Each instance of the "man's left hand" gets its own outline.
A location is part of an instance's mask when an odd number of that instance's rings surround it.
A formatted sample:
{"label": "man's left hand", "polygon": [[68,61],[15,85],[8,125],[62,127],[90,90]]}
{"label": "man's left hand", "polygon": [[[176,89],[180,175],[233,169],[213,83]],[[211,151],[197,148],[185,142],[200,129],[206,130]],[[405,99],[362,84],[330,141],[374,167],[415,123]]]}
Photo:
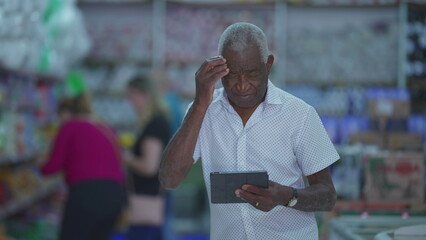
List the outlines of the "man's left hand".
{"label": "man's left hand", "polygon": [[251,185],[243,185],[241,189],[237,189],[235,192],[236,196],[246,201],[256,208],[263,211],[268,212],[278,205],[282,205],[291,199],[292,191],[290,187],[283,186],[273,181],[269,181],[269,188],[264,188]]}

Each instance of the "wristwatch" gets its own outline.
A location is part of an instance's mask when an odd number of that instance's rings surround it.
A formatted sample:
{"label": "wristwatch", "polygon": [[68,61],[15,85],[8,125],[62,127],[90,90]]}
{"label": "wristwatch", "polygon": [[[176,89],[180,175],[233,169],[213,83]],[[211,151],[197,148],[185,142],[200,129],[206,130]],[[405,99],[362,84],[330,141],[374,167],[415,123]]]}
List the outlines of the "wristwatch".
{"label": "wristwatch", "polygon": [[296,189],[294,188],[292,188],[293,192],[293,196],[285,206],[288,207],[293,207],[297,204],[298,198],[298,194]]}

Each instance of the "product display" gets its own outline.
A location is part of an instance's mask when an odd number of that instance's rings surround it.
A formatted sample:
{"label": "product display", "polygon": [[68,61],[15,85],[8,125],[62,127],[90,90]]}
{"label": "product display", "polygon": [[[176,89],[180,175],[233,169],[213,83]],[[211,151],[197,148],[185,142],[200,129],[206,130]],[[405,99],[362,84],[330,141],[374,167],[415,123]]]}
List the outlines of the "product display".
{"label": "product display", "polygon": [[[398,229],[399,227],[422,224],[426,221],[426,218],[423,216],[417,216],[406,219],[400,216],[371,216],[367,218],[362,218],[358,216],[341,216],[331,220],[330,227],[330,240],[338,240],[345,239],[349,240],[362,239],[374,239],[377,235],[383,231],[389,231],[389,229]],[[386,240],[391,238],[383,238]],[[410,236],[408,239],[412,239]]]}
{"label": "product display", "polygon": [[[85,17],[87,30],[93,44],[89,54],[91,58],[107,60],[115,62],[130,60],[137,62],[149,62],[152,55],[151,47],[152,45],[152,10],[151,5],[142,3],[136,4],[121,4],[105,5],[86,2],[81,4],[81,10]],[[121,17],[112,17],[117,15]]]}
{"label": "product display", "polygon": [[273,10],[274,11],[273,5],[256,5],[256,7],[251,7],[248,5],[242,5],[238,7],[229,7],[217,5],[215,7],[207,8],[200,5],[189,5],[169,4],[167,9],[166,28],[166,34],[168,37],[166,53],[166,57],[168,61],[201,62],[208,56],[213,56],[217,55],[217,42],[222,31],[231,23],[238,21],[244,21],[251,22],[262,28],[270,41],[268,43],[272,52],[275,48],[274,47]]}
{"label": "product display", "polygon": [[407,53],[407,57],[406,74],[408,78],[413,79],[421,79],[425,80],[426,76],[426,18],[425,20],[426,13],[426,9],[416,8],[413,5],[410,9],[408,18],[407,31],[406,45]]}
{"label": "product display", "polygon": [[[364,83],[373,84],[383,84],[390,83],[396,79],[397,73],[397,66],[398,24],[396,12],[388,11],[381,9],[370,10],[376,17],[371,19],[364,9],[342,9],[338,11],[327,9],[317,9],[303,10],[295,9],[294,13],[289,11],[286,50],[286,57],[292,61],[286,61],[286,80],[294,82],[300,81],[325,83],[358,84]],[[306,12],[307,15],[297,14],[301,11]],[[344,14],[346,18],[339,18],[339,14]],[[314,23],[321,18],[321,24]],[[333,20],[338,18],[338,22]]]}
{"label": "product display", "polygon": [[411,105],[412,110],[414,113],[425,114],[426,104],[426,27],[426,7],[423,5],[413,4],[408,4],[406,32],[405,44],[406,54],[406,60],[405,73],[407,81],[407,85],[412,94]]}
{"label": "product display", "polygon": [[74,64],[84,56],[90,47],[90,43],[85,31],[81,13],[76,9],[74,0],[51,0],[47,1],[41,0],[35,0],[30,2],[23,0],[4,0],[0,5],[0,63],[12,69],[17,69],[35,72],[54,73],[54,74],[63,75],[69,70],[70,66]]}
{"label": "product display", "polygon": [[31,157],[31,155],[45,151],[51,134],[49,134],[49,127],[56,119],[56,107],[58,98],[60,94],[59,84],[50,83],[44,82],[36,76],[26,76],[13,71],[2,71],[0,74],[0,91],[3,95],[0,100],[0,165],[2,161],[14,161],[14,159],[21,159],[26,156]]}
{"label": "product display", "polygon": [[[13,225],[8,221],[24,212],[29,214],[39,202],[49,196],[59,188],[61,183],[58,179],[51,179],[47,180],[41,177],[34,163],[47,152],[52,138],[56,133],[55,127],[57,123],[56,110],[57,102],[63,93],[60,82],[56,76],[40,74],[39,72],[59,73],[62,68],[54,65],[55,70],[48,68],[40,69],[39,55],[40,45],[45,32],[33,32],[42,27],[40,21],[40,10],[48,7],[45,1],[33,1],[27,4],[22,1],[2,1],[0,5],[0,18],[5,16],[8,21],[0,21],[0,89],[0,218],[4,231],[0,231],[0,239],[53,239],[46,236],[50,231],[43,230],[43,235],[35,233],[35,228],[30,227],[31,223],[25,224],[26,228],[13,231]],[[27,222],[33,222],[33,219],[28,219]]]}

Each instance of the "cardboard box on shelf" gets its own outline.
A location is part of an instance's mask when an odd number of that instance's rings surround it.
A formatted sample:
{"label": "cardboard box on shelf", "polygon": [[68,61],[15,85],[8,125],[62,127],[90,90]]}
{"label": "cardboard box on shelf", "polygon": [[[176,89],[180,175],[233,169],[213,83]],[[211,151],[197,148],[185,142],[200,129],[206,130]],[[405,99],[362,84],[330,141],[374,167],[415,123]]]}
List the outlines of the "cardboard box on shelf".
{"label": "cardboard box on shelf", "polygon": [[369,116],[373,119],[387,118],[392,119],[403,119],[407,118],[410,114],[411,110],[410,105],[410,100],[401,100],[379,99],[375,99],[368,102],[368,110]]}
{"label": "cardboard box on shelf", "polygon": [[370,131],[366,132],[362,132],[354,134],[353,133],[350,137],[349,144],[354,144],[359,143],[367,145],[374,145],[379,147],[380,148],[385,148],[386,146],[385,136],[384,133],[380,132],[373,131]]}
{"label": "cardboard box on shelf", "polygon": [[396,132],[403,132],[408,131],[408,119],[395,119],[385,118],[381,118],[379,119],[370,119],[370,130],[373,131],[377,131]]}
{"label": "cardboard box on shelf", "polygon": [[424,181],[424,164],[425,158],[423,152],[402,152],[390,151],[380,156],[369,156],[366,165],[365,170],[366,182],[364,191],[367,202],[387,202],[402,203],[419,204],[424,203],[425,192]]}
{"label": "cardboard box on shelf", "polygon": [[387,147],[392,150],[422,150],[423,146],[422,136],[420,134],[404,132],[394,132],[392,133],[388,133]]}

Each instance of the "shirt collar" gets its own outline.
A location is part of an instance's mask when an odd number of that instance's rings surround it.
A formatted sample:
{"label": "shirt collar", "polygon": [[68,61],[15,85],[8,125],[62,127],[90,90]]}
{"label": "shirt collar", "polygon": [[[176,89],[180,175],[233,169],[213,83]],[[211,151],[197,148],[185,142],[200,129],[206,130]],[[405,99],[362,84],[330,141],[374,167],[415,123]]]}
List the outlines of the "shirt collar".
{"label": "shirt collar", "polygon": [[283,103],[281,97],[280,99],[279,90],[268,78],[268,88],[267,93],[265,99],[265,103],[268,104],[281,104]]}

